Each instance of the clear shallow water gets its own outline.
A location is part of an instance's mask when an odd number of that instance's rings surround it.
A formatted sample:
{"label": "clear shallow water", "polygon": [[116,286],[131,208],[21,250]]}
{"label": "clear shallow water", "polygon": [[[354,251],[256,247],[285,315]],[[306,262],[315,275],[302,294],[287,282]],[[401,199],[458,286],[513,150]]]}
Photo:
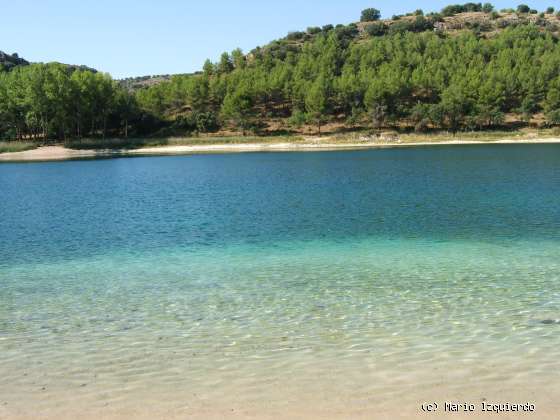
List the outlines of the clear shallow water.
{"label": "clear shallow water", "polygon": [[206,414],[216,409],[286,410],[297,405],[313,404],[333,410],[400,404],[416,407],[426,397],[544,401],[549,405],[560,388],[557,373],[560,366],[560,190],[560,147],[507,145],[316,153],[219,155],[0,165],[0,377],[0,414],[57,416],[67,412],[124,414],[146,405],[172,416],[177,413]]}

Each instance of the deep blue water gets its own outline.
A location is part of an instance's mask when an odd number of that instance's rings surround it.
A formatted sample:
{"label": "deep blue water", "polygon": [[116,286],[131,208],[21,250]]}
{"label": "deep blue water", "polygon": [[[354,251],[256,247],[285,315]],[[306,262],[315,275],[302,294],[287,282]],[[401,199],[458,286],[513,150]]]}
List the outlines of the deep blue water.
{"label": "deep blue water", "polygon": [[306,153],[265,153],[136,158],[0,165],[0,265],[51,262],[120,252],[129,253],[157,252],[171,248],[185,250],[236,245],[270,245],[294,241],[341,240],[360,238],[455,240],[502,241],[524,239],[560,240],[560,147],[556,145],[485,145]]}

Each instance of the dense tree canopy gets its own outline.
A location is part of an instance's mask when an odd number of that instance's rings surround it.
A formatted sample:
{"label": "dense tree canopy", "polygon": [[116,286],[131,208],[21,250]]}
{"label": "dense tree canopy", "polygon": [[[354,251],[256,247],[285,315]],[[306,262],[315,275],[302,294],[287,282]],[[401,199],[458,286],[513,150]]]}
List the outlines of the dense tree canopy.
{"label": "dense tree canopy", "polygon": [[[307,115],[309,122],[319,127],[327,119],[362,116],[378,127],[399,123],[417,127],[431,126],[453,130],[486,128],[501,124],[506,113],[522,113],[529,116],[542,111],[553,117],[558,105],[553,99],[547,100],[550,86],[559,83],[560,47],[558,39],[531,24],[508,28],[495,37],[486,39],[470,31],[451,37],[432,32],[389,31],[387,35],[377,36],[380,30],[371,31],[375,36],[367,42],[348,42],[349,33],[346,27],[319,34],[296,51],[287,50],[289,45],[249,54],[246,66],[186,77],[178,76],[168,83],[156,86],[144,92],[140,103],[148,106],[152,98],[163,98],[162,109],[170,109],[176,106],[216,113],[245,130],[255,125],[249,120],[282,117]],[[556,123],[557,119],[550,117],[550,123]]]}
{"label": "dense tree canopy", "polygon": [[[318,133],[326,122],[335,121],[379,127],[406,127],[422,130],[430,128],[451,130],[482,129],[502,125],[508,113],[528,121],[539,112],[549,125],[560,124],[560,44],[550,21],[512,21],[490,36],[484,36],[484,28],[473,24],[451,35],[436,28],[442,17],[436,14],[415,13],[397,20],[365,24],[361,28],[354,24],[312,28],[244,54],[239,50],[223,54],[217,63],[207,61],[199,74],[173,76],[167,81],[131,92],[105,74],[58,64],[35,64],[0,72],[0,136],[10,138],[58,138],[113,135],[125,136],[172,132],[212,132],[224,127],[245,132],[259,130],[266,122],[277,121],[297,127],[304,123],[314,125]],[[465,10],[492,10],[491,5],[468,4],[446,7],[443,13],[461,13]]]}
{"label": "dense tree canopy", "polygon": [[105,136],[108,130],[127,136],[130,123],[141,117],[141,113],[137,106],[135,97],[117,84],[109,75],[88,70],[83,70],[61,64],[51,64],[34,64],[16,68],[9,72],[0,72],[0,133],[3,137],[20,139],[25,138],[45,139],[52,138],[64,139],[68,137],[78,137],[96,135]]}

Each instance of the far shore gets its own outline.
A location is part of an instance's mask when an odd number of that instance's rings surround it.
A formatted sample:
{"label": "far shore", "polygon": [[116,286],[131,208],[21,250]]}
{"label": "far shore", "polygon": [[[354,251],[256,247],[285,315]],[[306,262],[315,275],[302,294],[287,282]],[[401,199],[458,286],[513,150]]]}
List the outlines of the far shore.
{"label": "far shore", "polygon": [[560,137],[542,138],[508,139],[491,139],[487,140],[459,138],[452,140],[412,140],[408,139],[389,141],[353,141],[343,142],[331,137],[306,137],[300,142],[255,142],[249,141],[245,143],[220,143],[218,137],[215,144],[169,145],[131,149],[87,149],[83,150],[67,148],[59,145],[49,146],[42,146],[34,149],[18,152],[0,153],[0,162],[17,162],[52,161],[116,157],[180,155],[214,153],[278,152],[293,152],[335,150],[355,150],[381,148],[457,145],[496,144],[560,144]]}

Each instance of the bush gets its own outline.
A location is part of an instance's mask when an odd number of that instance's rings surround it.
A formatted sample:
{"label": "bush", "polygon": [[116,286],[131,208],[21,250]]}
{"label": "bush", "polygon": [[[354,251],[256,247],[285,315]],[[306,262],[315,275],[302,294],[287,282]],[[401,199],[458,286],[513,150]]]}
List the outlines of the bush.
{"label": "bush", "polygon": [[394,34],[408,32],[422,32],[428,30],[432,30],[434,26],[433,25],[433,21],[425,18],[424,16],[417,16],[415,20],[411,21],[405,20],[395,22],[389,27],[388,32],[390,34]]}
{"label": "bush", "polygon": [[555,10],[554,7],[549,7],[546,9],[546,13],[549,14],[553,14]]}
{"label": "bush", "polygon": [[317,27],[310,27],[308,28],[307,29],[307,33],[311,35],[314,35],[319,33],[323,30],[321,28]]}
{"label": "bush", "polygon": [[507,28],[507,27],[511,26],[513,27],[517,25],[517,23],[509,20],[499,20],[497,23],[498,28],[503,29]]}
{"label": "bush", "polygon": [[482,7],[482,11],[485,13],[492,13],[494,10],[494,6],[490,3],[485,3]]}
{"label": "bush", "polygon": [[371,24],[370,24],[365,27],[365,31],[368,35],[372,37],[377,36],[381,36],[385,34],[387,30],[387,29],[384,23],[380,22],[376,22]]}
{"label": "bush", "polygon": [[559,125],[560,123],[560,110],[553,110],[546,114],[546,118],[548,123],[552,125]]}
{"label": "bush", "polygon": [[520,4],[522,5],[518,5],[517,10],[517,12],[522,14],[526,14],[530,12],[530,7],[524,4]]}
{"label": "bush", "polygon": [[193,113],[193,117],[195,124],[197,132],[216,132],[220,128],[219,125],[217,116],[212,112],[197,112]]}
{"label": "bush", "polygon": [[481,3],[465,3],[463,6],[465,10],[465,12],[478,12],[482,11],[482,7]]}
{"label": "bush", "polygon": [[471,12],[481,12],[483,7],[481,3],[466,3],[462,5],[458,4],[446,6],[442,11],[443,16],[452,16],[460,13]]}
{"label": "bush", "polygon": [[294,32],[292,32],[288,33],[287,38],[288,40],[292,41],[301,40],[306,37],[304,32],[296,31]]}
{"label": "bush", "polygon": [[420,32],[433,29],[433,22],[427,19],[422,16],[417,16],[413,24],[413,31],[416,32]]}
{"label": "bush", "polygon": [[322,31],[325,33],[332,31],[334,28],[335,27],[331,24],[327,24],[329,25],[326,25],[322,27]]}
{"label": "bush", "polygon": [[490,22],[486,21],[477,21],[473,22],[466,22],[465,25],[468,28],[476,32],[490,32],[494,28],[492,24]]}
{"label": "bush", "polygon": [[361,14],[361,22],[366,22],[375,21],[379,20],[381,16],[380,11],[374,8],[370,8],[363,10]]}
{"label": "bush", "polygon": [[412,27],[412,24],[408,21],[403,21],[405,20],[401,21],[398,21],[392,24],[389,28],[389,33],[392,34],[402,33],[406,32],[411,31]]}
{"label": "bush", "polygon": [[442,22],[444,21],[443,16],[439,13],[432,13],[434,12],[430,13],[426,16],[433,22]]}
{"label": "bush", "polygon": [[337,26],[335,30],[340,39],[348,41],[355,37],[359,34],[359,30],[355,24],[350,24],[347,26],[341,25],[337,25]]}
{"label": "bush", "polygon": [[500,15],[498,12],[494,11],[490,14],[490,18],[493,20],[499,19]]}
{"label": "bush", "polygon": [[298,128],[302,126],[307,123],[307,115],[299,109],[295,109],[292,114],[288,121],[289,125],[295,128]]}

